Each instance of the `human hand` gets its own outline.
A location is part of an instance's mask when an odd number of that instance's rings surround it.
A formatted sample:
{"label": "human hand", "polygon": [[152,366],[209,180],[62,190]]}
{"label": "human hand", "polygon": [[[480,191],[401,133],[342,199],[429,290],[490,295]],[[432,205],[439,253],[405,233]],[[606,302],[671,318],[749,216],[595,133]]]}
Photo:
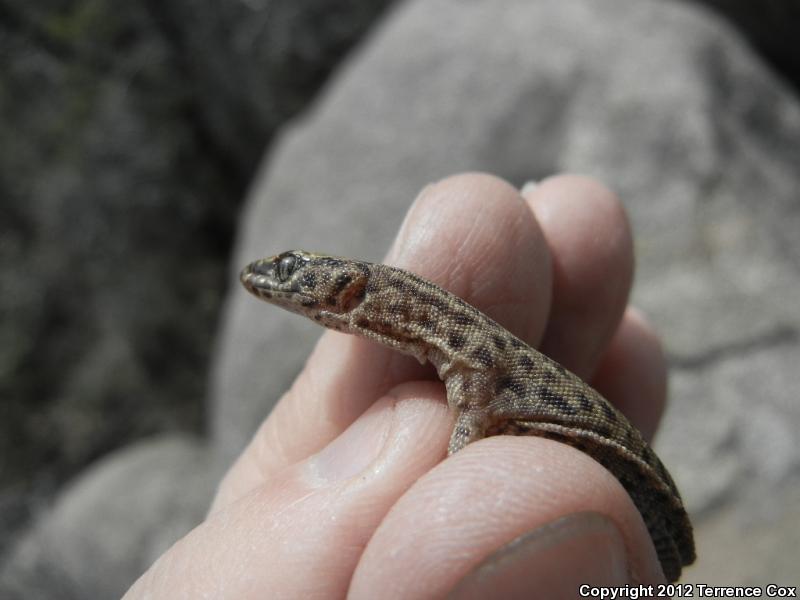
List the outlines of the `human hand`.
{"label": "human hand", "polygon": [[[366,340],[329,331],[321,339],[305,367],[222,482],[207,519],[161,557],[133,586],[126,597],[176,597],[440,597],[452,592],[455,597],[574,597],[580,584],[605,585],[663,581],[656,555],[638,511],[618,481],[598,463],[570,446],[537,437],[496,437],[476,442],[443,462],[453,420],[447,409],[444,388],[431,369]],[[637,312],[626,308],[632,273],[632,244],[625,214],[613,194],[593,181],[573,176],[554,177],[521,195],[505,182],[485,175],[454,176],[425,189],[412,207],[386,261],[433,280],[473,304],[522,339],[589,380],[650,439],[665,403],[665,367],[658,340]]]}

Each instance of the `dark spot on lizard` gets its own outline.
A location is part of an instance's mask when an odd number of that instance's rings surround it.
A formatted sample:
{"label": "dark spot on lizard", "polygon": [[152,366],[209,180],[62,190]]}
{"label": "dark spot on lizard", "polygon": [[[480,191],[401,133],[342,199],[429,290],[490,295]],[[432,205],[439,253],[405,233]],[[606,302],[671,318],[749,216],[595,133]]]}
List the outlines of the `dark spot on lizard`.
{"label": "dark spot on lizard", "polygon": [[581,392],[578,396],[578,400],[581,407],[583,411],[588,412],[592,412],[593,408],[593,405],[585,394]]}
{"label": "dark spot on lizard", "polygon": [[[636,430],[631,427],[627,427],[625,433],[626,445],[629,447],[637,447],[640,443],[640,437]],[[651,461],[646,450],[646,449],[642,451],[641,456],[646,462],[650,463]]]}
{"label": "dark spot on lizard", "polygon": [[306,271],[301,278],[301,282],[304,287],[308,289],[312,289],[315,288],[317,281],[315,273],[310,271]]}
{"label": "dark spot on lizard", "polygon": [[370,320],[364,317],[361,317],[356,320],[356,325],[361,328],[365,329],[369,329],[370,325]]}
{"label": "dark spot on lizard", "polygon": [[505,350],[506,346],[506,341],[499,335],[495,334],[492,336],[492,340],[495,346],[498,350]]}
{"label": "dark spot on lizard", "polygon": [[417,324],[424,328],[424,329],[431,330],[435,328],[435,323],[430,319],[431,318],[425,317],[418,320]]}
{"label": "dark spot on lizard", "polygon": [[600,404],[604,414],[608,421],[616,423],[619,420],[615,412],[607,402],[601,402]]}
{"label": "dark spot on lizard", "polygon": [[388,279],[387,286],[400,291],[405,291],[408,287],[405,281],[399,278],[392,279]]}
{"label": "dark spot on lizard", "polygon": [[420,293],[418,297],[421,302],[428,304],[442,311],[446,311],[447,307],[447,303],[435,296],[430,294],[426,294]]}
{"label": "dark spot on lizard", "polygon": [[352,280],[351,275],[345,273],[337,276],[335,280],[335,284],[333,294],[339,294]]}
{"label": "dark spot on lizard", "polygon": [[558,378],[555,374],[549,371],[545,371],[542,376],[543,381],[547,384],[552,384],[556,382]]}
{"label": "dark spot on lizard", "polygon": [[466,325],[464,326],[474,325],[477,321],[472,317],[463,313],[459,313],[454,315],[453,322],[458,325]]}
{"label": "dark spot on lizard", "polygon": [[510,344],[511,344],[513,348],[518,349],[525,347],[525,345],[522,341],[515,337],[511,337],[510,340]]}
{"label": "dark spot on lizard", "polygon": [[610,429],[604,425],[600,424],[593,425],[594,432],[601,437],[609,439],[613,438],[612,434]]}
{"label": "dark spot on lizard", "polygon": [[409,317],[408,316],[410,312],[410,306],[406,303],[401,301],[399,302],[393,302],[387,307],[387,311],[393,314]]}
{"label": "dark spot on lizard", "polygon": [[575,415],[575,410],[566,399],[544,386],[539,386],[536,391],[536,395],[548,403],[556,407],[563,412],[570,415]]}
{"label": "dark spot on lizard", "polygon": [[366,292],[370,293],[374,293],[378,291],[379,291],[379,285],[372,281],[368,281],[368,282],[365,288]]}
{"label": "dark spot on lizard", "polygon": [[527,390],[527,386],[523,382],[516,378],[509,376],[502,376],[497,381],[495,387],[495,394],[508,390],[512,391],[516,396],[521,398],[525,396]]}
{"label": "dark spot on lizard", "polygon": [[422,293],[419,289],[411,287],[405,292],[408,296],[416,301],[421,302],[423,294]]}
{"label": "dark spot on lizard", "polygon": [[490,368],[494,366],[494,362],[490,352],[483,346],[480,346],[474,350],[470,354],[470,356],[482,364],[485,368]]}
{"label": "dark spot on lizard", "polygon": [[310,308],[316,307],[318,304],[316,300],[312,299],[303,299],[299,302],[303,307]]}
{"label": "dark spot on lizard", "polygon": [[520,367],[527,372],[533,369],[534,365],[534,361],[528,355],[524,354],[519,357],[518,363]]}
{"label": "dark spot on lizard", "polygon": [[456,349],[460,349],[464,346],[466,342],[466,338],[462,335],[458,333],[453,332],[448,335],[448,344],[451,348]]}

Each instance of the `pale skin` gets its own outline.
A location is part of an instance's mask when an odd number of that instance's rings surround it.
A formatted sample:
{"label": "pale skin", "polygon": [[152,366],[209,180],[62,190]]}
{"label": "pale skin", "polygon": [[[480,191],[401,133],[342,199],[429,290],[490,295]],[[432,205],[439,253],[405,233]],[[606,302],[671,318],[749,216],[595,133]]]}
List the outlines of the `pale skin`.
{"label": "pale skin", "polygon": [[[369,598],[480,597],[488,591],[507,597],[575,597],[579,583],[602,585],[664,581],[649,535],[633,503],[613,476],[588,456],[564,444],[542,438],[501,436],[478,441],[444,461],[453,419],[447,410],[444,387],[430,368],[366,340],[326,331],[300,374],[220,484],[207,519],[162,556],[133,586],[125,598],[216,597]],[[658,339],[642,316],[628,305],[633,263],[631,234],[625,213],[615,195],[595,180],[569,175],[552,177],[523,193],[498,178],[479,173],[453,176],[425,188],[413,204],[385,262],[420,274],[472,303],[514,333],[592,383],[651,440],[666,398],[666,369]]]}

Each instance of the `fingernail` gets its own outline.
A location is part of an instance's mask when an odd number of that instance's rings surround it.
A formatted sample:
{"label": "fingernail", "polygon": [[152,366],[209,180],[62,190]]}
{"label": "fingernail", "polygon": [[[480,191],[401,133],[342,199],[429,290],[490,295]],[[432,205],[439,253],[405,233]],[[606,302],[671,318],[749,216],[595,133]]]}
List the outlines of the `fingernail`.
{"label": "fingernail", "polygon": [[511,598],[567,598],[580,597],[580,586],[608,586],[629,584],[627,559],[623,538],[614,524],[606,517],[597,513],[577,513],[558,520],[517,538],[488,557],[459,583],[449,597],[460,600],[474,598],[496,597]]}
{"label": "fingernail", "polygon": [[394,406],[391,398],[384,398],[376,403],[327,446],[309,459],[308,466],[312,474],[324,484],[354,477],[368,467],[380,454],[387,440],[394,418]]}
{"label": "fingernail", "polygon": [[533,191],[539,186],[538,182],[530,180],[523,184],[520,190],[520,194],[524,197],[531,193]]}

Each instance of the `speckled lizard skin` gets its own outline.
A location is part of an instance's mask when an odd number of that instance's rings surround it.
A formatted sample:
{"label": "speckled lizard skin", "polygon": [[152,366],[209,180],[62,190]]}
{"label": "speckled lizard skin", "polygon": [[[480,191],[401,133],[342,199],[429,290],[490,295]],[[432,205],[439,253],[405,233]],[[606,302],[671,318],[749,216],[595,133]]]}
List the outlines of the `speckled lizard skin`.
{"label": "speckled lizard skin", "polygon": [[557,363],[537,352],[478,310],[442,288],[404,270],[383,265],[298,251],[292,251],[250,263],[239,276],[246,289],[262,300],[307,317],[331,329],[363,336],[434,365],[446,386],[448,402],[457,415],[448,450],[451,455],[472,441],[497,434],[536,435],[558,440],[583,451],[604,466],[621,482],[640,512],[649,531],[667,580],[678,580],[682,567],[695,561],[693,530],[676,486],[660,460],[626,418],[589,385]]}

